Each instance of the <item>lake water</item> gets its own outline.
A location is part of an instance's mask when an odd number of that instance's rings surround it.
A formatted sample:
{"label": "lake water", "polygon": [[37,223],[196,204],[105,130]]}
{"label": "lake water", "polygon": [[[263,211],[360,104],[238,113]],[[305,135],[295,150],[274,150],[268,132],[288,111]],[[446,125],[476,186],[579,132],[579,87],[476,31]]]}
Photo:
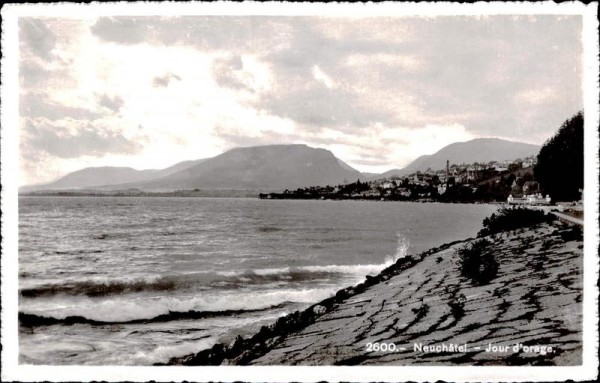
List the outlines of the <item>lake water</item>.
{"label": "lake water", "polygon": [[399,257],[420,252],[449,241],[474,236],[481,227],[482,220],[497,209],[493,205],[435,204],[357,201],[311,201],[199,198],[33,197],[20,197],[19,202],[19,311],[21,319],[19,342],[21,363],[50,364],[148,365],[209,348],[216,342],[227,342],[239,334],[250,334],[279,317],[330,296],[339,289],[362,281],[366,275],[377,273]]}

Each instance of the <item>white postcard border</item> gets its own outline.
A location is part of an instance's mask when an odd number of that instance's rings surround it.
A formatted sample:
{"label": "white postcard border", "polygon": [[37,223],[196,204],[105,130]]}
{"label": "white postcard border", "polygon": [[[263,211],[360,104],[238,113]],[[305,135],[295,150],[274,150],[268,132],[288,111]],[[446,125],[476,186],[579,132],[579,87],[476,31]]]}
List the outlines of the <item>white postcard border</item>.
{"label": "white postcard border", "polygon": [[[289,381],[309,382],[320,381],[436,381],[538,381],[587,380],[596,378],[598,366],[598,289],[596,283],[598,276],[598,163],[598,37],[597,4],[565,3],[490,3],[480,2],[472,4],[442,3],[361,3],[357,4],[337,3],[329,4],[307,3],[149,3],[39,4],[5,5],[2,9],[2,103],[1,107],[2,243],[2,380],[21,381],[85,381],[94,380],[117,381],[233,381],[266,382]],[[435,366],[377,367],[354,366],[350,367],[301,367],[279,366],[251,367],[209,367],[35,366],[18,364],[17,315],[18,187],[18,63],[17,18],[24,16],[85,18],[112,15],[156,15],[173,16],[181,14],[197,15],[312,15],[336,17],[473,15],[512,14],[566,14],[583,16],[584,54],[585,166],[584,286],[583,353],[583,365],[572,367],[439,367]]]}

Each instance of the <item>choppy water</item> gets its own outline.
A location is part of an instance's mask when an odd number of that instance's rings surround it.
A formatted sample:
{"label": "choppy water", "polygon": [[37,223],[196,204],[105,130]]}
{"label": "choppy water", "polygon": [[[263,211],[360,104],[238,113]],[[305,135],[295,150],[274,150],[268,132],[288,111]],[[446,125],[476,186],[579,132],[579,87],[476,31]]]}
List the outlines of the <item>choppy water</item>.
{"label": "choppy water", "polygon": [[376,273],[406,253],[417,253],[446,242],[476,235],[483,219],[495,210],[495,206],[353,201],[272,201],[247,199],[180,198],[20,197],[19,202],[19,313],[21,321],[19,341],[21,363],[48,364],[150,364],[198,351],[217,342],[229,341],[238,334],[249,334],[278,317],[328,297],[342,287],[360,282],[367,275]]}

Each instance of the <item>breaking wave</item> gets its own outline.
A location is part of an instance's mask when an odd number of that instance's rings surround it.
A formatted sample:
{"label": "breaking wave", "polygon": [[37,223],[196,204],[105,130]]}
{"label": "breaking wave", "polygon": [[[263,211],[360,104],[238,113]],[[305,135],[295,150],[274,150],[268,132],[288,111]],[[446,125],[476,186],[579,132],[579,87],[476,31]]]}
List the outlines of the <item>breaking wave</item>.
{"label": "breaking wave", "polygon": [[158,277],[134,278],[115,280],[90,279],[29,287],[20,290],[21,296],[27,298],[42,297],[46,299],[23,299],[19,314],[20,325],[28,327],[58,325],[86,324],[90,325],[152,323],[250,314],[254,312],[282,310],[294,306],[317,302],[333,295],[344,284],[356,283],[366,276],[376,274],[408,254],[410,243],[399,234],[395,252],[387,257],[383,264],[293,266],[276,268],[260,268],[243,271],[224,271],[196,273]]}
{"label": "breaking wave", "polygon": [[20,308],[19,318],[22,325],[34,326],[39,325],[88,323],[89,324],[162,322],[176,320],[195,319],[219,316],[230,316],[248,313],[288,308],[290,306],[317,302],[334,294],[336,289],[332,288],[315,288],[299,290],[289,289],[269,291],[234,291],[218,295],[191,294],[186,297],[171,297],[171,296],[139,298],[133,300],[122,297],[100,301],[83,297],[79,298],[53,299],[32,303]]}
{"label": "breaking wave", "polygon": [[286,304],[280,304],[272,306],[261,308],[245,310],[204,311],[188,311],[184,312],[172,311],[149,318],[144,318],[125,320],[102,320],[92,319],[79,315],[73,315],[62,318],[58,318],[50,316],[45,316],[20,312],[18,317],[20,325],[26,327],[32,327],[54,325],[58,324],[62,325],[85,324],[93,325],[122,324],[139,324],[167,322],[181,320],[188,320],[209,318],[223,316],[239,315],[247,313],[263,312],[269,310],[284,308]]}
{"label": "breaking wave", "polygon": [[267,268],[242,271],[197,273],[159,277],[115,280],[107,280],[93,279],[65,282],[58,284],[47,284],[20,289],[20,296],[27,298],[46,297],[58,295],[101,297],[133,293],[148,292],[202,291],[208,289],[227,289],[281,283],[298,283],[302,282],[333,281],[347,276],[362,277],[377,273],[397,260],[399,256],[397,251],[396,255],[388,257],[385,263],[381,264],[337,265],[322,265],[276,268]]}
{"label": "breaking wave", "polygon": [[399,232],[397,235],[397,242],[396,251],[393,255],[386,257],[386,265],[390,265],[396,262],[397,260],[405,257],[409,254],[409,250],[411,245],[408,239],[401,234]]}

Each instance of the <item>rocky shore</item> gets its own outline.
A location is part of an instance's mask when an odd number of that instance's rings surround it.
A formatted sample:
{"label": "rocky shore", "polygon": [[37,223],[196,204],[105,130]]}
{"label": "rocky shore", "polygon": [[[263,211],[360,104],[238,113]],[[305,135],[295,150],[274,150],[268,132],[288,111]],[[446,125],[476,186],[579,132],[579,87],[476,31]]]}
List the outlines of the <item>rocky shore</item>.
{"label": "rocky shore", "polygon": [[497,263],[497,275],[487,283],[476,283],[463,275],[457,250],[471,245],[477,240],[471,239],[450,243],[417,255],[404,257],[375,277],[369,277],[361,284],[341,290],[337,294],[302,311],[286,315],[249,338],[239,337],[229,345],[220,344],[192,355],[171,359],[169,364],[184,365],[561,365],[578,365],[582,360],[583,239],[580,226],[556,221],[528,228],[504,232],[485,237]]}

